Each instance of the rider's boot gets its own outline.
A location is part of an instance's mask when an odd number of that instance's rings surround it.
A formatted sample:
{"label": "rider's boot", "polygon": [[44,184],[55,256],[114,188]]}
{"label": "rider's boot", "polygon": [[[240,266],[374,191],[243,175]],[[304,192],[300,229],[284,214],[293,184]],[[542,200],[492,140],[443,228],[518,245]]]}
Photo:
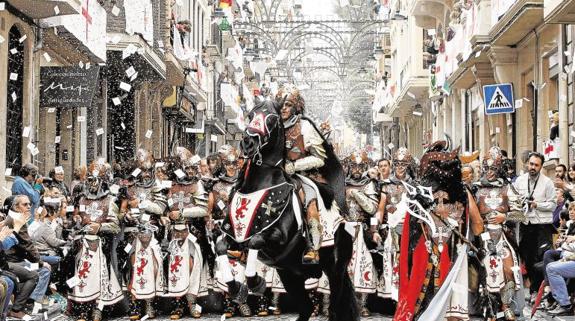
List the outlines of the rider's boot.
{"label": "rider's boot", "polygon": [[308,218],[308,228],[307,247],[306,252],[303,257],[303,264],[319,264],[319,250],[321,243],[321,238],[322,232],[319,217],[313,216]]}

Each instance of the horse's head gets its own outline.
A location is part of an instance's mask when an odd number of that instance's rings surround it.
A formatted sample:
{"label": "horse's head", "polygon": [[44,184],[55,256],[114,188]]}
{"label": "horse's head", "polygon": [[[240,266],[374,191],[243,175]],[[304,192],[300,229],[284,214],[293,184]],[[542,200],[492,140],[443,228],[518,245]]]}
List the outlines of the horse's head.
{"label": "horse's head", "polygon": [[279,113],[280,106],[274,100],[267,100],[260,102],[249,114],[250,122],[245,131],[243,139],[240,144],[241,153],[244,158],[251,159],[257,164],[260,165],[265,162],[266,164],[274,166],[279,165],[283,159],[284,147],[284,139],[283,127]]}

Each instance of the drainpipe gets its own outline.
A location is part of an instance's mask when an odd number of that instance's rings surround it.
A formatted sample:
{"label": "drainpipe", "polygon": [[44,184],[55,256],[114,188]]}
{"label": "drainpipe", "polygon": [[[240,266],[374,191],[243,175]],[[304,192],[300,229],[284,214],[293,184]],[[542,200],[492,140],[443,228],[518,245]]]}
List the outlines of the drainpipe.
{"label": "drainpipe", "polygon": [[567,25],[561,25],[560,38],[560,50],[558,54],[561,58],[560,63],[559,86],[559,126],[560,148],[560,160],[562,164],[569,164],[569,127],[568,104],[568,86],[567,75],[564,71],[564,67],[567,63],[566,58],[562,53],[567,50],[567,44],[566,40],[567,34]]}
{"label": "drainpipe", "polygon": [[532,151],[537,151],[538,142],[539,138],[538,119],[539,115],[539,98],[540,88],[542,84],[540,78],[541,73],[540,70],[542,64],[540,63],[539,46],[539,36],[534,28],[533,32],[536,40],[535,45],[535,53],[534,79],[533,84],[534,97],[532,114],[533,126],[533,142]]}

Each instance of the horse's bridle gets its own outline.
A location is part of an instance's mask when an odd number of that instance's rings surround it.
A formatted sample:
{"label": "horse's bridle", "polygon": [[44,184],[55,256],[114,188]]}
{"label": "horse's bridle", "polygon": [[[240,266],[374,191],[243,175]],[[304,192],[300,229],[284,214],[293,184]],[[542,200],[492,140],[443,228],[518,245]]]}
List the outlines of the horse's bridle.
{"label": "horse's bridle", "polygon": [[[251,126],[253,122],[247,127],[246,132],[248,136],[253,137],[257,137],[258,143],[252,156],[244,155],[249,159],[254,159],[257,165],[260,166],[263,164],[263,157],[261,153],[261,149],[266,146],[269,142],[271,132],[278,126],[279,122],[276,122],[274,127],[270,129],[267,124],[268,118],[272,116],[280,118],[275,114],[267,114],[263,119],[263,124],[257,128]],[[262,135],[264,138],[262,143]],[[264,115],[261,112],[260,115]],[[253,118],[258,117],[257,115]]]}

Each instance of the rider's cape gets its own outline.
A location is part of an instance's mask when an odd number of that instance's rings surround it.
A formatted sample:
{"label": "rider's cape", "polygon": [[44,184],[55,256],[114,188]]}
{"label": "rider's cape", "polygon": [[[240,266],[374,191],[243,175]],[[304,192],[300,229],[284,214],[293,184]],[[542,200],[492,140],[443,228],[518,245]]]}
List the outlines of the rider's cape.
{"label": "rider's cape", "polygon": [[[331,143],[328,141],[317,127],[313,121],[306,117],[301,117],[310,123],[322,139],[322,147],[324,148],[326,156],[324,162],[324,166],[318,169],[319,172],[327,182],[326,186],[335,187],[341,187],[339,188],[332,188],[331,191],[334,194],[332,198],[336,201],[341,213],[348,213],[347,204],[345,198],[345,174],[343,168],[337,156]],[[331,205],[329,201],[330,197],[324,195],[325,189],[318,183],[318,187],[325,201],[325,205],[329,209]]]}

